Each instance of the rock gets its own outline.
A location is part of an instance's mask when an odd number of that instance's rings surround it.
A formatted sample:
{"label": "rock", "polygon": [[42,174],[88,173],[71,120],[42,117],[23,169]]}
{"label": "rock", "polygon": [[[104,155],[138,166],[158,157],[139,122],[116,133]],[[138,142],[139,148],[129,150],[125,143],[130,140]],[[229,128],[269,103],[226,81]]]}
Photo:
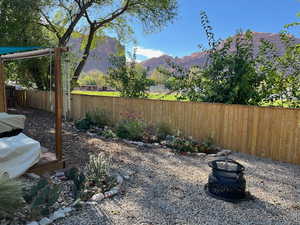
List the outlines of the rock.
{"label": "rock", "polygon": [[161,141],[160,144],[163,145],[167,145],[167,141]]}
{"label": "rock", "polygon": [[61,177],[65,176],[65,173],[60,171],[61,172],[56,172],[55,175],[57,177]]}
{"label": "rock", "polygon": [[122,185],[124,181],[123,177],[121,175],[117,175],[116,178],[118,185]]}
{"label": "rock", "polygon": [[39,225],[39,223],[35,221],[32,221],[32,222],[25,224],[28,225]]}
{"label": "rock", "polygon": [[231,154],[231,150],[227,149],[224,149],[222,150],[216,154],[217,157],[224,156],[229,156],[227,155]]}
{"label": "rock", "polygon": [[199,157],[204,157],[208,154],[204,153],[196,153],[195,155]]}
{"label": "rock", "polygon": [[46,217],[44,218],[39,221],[39,225],[47,225],[52,223],[54,221]]}
{"label": "rock", "polygon": [[130,178],[130,176],[129,175],[125,175],[122,177],[126,180],[129,180]]}
{"label": "rock", "polygon": [[155,146],[153,144],[145,143],[144,146],[148,148],[153,148]]}
{"label": "rock", "polygon": [[91,199],[93,201],[99,202],[105,198],[105,196],[101,193],[96,193],[98,194],[93,195]]}
{"label": "rock", "polygon": [[58,209],[60,210],[55,211],[51,217],[50,217],[53,221],[59,218],[61,218],[65,217],[65,214],[63,210],[62,209]]}
{"label": "rock", "polygon": [[133,142],[133,144],[140,146],[138,147],[143,147],[145,144],[142,142]]}
{"label": "rock", "polygon": [[40,176],[34,173],[27,173],[26,175],[31,178],[34,179],[40,179]]}
{"label": "rock", "polygon": [[73,208],[69,207],[64,207],[66,208],[62,208],[62,212],[64,212],[66,214],[71,212],[72,210],[73,212]]}

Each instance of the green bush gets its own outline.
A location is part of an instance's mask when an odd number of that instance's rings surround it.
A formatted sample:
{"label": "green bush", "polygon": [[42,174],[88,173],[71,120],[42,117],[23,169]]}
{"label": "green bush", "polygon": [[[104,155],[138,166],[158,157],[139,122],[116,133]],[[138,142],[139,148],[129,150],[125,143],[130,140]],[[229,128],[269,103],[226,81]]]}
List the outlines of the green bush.
{"label": "green bush", "polygon": [[167,136],[167,141],[166,145],[171,148],[174,149],[179,152],[199,152],[199,144],[195,141],[190,138],[186,138],[177,136]]}
{"label": "green bush", "polygon": [[145,128],[145,124],[141,121],[137,120],[130,120],[126,119],[121,121],[117,124],[116,131],[118,137],[130,140],[137,141],[141,141],[143,138]]}
{"label": "green bush", "polygon": [[17,209],[21,207],[23,202],[22,193],[22,183],[19,182],[8,178],[2,175],[0,175],[0,215],[7,216],[9,216],[13,214]]}
{"label": "green bush", "polygon": [[109,127],[104,127],[103,131],[101,133],[102,136],[107,139],[112,139],[117,137],[117,136],[112,129],[108,128]]}
{"label": "green bush", "polygon": [[75,123],[75,127],[79,130],[84,131],[86,131],[90,129],[92,125],[91,121],[88,119],[84,118],[84,119],[76,121]]}
{"label": "green bush", "polygon": [[159,139],[160,140],[165,140],[167,136],[170,136],[174,134],[172,133],[174,133],[172,129],[169,125],[170,124],[168,124],[164,122],[161,122],[157,124],[157,128],[156,133],[157,131],[157,136]]}
{"label": "green bush", "polygon": [[108,112],[102,109],[99,109],[99,108],[92,111],[86,113],[86,119],[91,122],[91,124],[97,127],[102,128],[111,124],[110,116]]}

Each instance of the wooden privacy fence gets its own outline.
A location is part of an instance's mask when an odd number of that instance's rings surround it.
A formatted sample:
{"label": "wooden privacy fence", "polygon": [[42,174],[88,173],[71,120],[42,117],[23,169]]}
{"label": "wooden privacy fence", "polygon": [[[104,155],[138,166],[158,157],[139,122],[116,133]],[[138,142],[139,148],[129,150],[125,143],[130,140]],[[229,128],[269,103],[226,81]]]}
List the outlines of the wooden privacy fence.
{"label": "wooden privacy fence", "polygon": [[[100,108],[110,112],[113,121],[116,122],[122,118],[121,114],[125,112],[133,112],[137,113],[148,123],[154,124],[161,122],[166,122],[175,130],[180,130],[186,136],[191,136],[197,140],[202,140],[212,135],[215,142],[224,148],[228,148],[240,152],[281,161],[300,164],[300,109],[288,109],[273,107],[262,107],[238,105],[233,105],[206,103],[166,101],[143,99],[133,99],[114,97],[90,96],[73,94],[71,105],[71,118],[78,119],[84,117],[85,113],[94,109]],[[38,91],[27,91],[18,94],[19,104],[49,111],[49,93]]]}

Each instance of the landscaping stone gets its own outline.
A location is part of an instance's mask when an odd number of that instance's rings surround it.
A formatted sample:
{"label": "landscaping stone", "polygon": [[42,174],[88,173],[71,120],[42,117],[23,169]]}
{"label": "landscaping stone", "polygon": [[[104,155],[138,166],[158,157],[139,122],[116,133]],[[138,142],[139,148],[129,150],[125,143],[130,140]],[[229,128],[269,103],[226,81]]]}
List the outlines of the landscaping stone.
{"label": "landscaping stone", "polygon": [[216,154],[217,157],[224,156],[229,156],[227,155],[231,154],[231,150],[227,149],[224,149],[222,150]]}
{"label": "landscaping stone", "polygon": [[60,210],[55,211],[50,218],[53,220],[57,220],[56,219],[65,217],[65,214],[63,210],[62,209],[58,209]]}
{"label": "landscaping stone", "polygon": [[39,225],[39,223],[35,221],[33,221],[29,223],[26,224],[29,225]]}
{"label": "landscaping stone", "polygon": [[46,217],[44,218],[39,221],[39,225],[48,225],[52,223],[54,221]]}
{"label": "landscaping stone", "polygon": [[73,211],[73,208],[70,207],[66,207],[61,210],[66,214],[69,213]]}
{"label": "landscaping stone", "polygon": [[207,154],[205,153],[195,153],[196,156],[201,157],[206,157]]}
{"label": "landscaping stone", "polygon": [[105,198],[105,196],[101,193],[96,193],[98,194],[94,194],[91,199],[93,201],[99,202]]}

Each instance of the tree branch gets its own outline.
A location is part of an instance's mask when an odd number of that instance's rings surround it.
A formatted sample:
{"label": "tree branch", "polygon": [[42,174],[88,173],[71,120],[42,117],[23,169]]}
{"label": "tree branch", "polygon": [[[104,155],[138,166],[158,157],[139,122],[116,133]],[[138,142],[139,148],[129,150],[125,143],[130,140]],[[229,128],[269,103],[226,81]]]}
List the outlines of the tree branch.
{"label": "tree branch", "polygon": [[129,7],[130,5],[130,0],[127,0],[126,3],[123,8],[120,8],[111,13],[111,16],[108,18],[103,20],[96,23],[96,27],[94,28],[98,29],[102,26],[112,21],[116,18],[123,14]]}
{"label": "tree branch", "polygon": [[67,42],[69,39],[75,27],[80,20],[84,14],[86,9],[87,9],[95,2],[92,0],[82,5],[81,5],[79,0],[75,0],[75,2],[81,6],[79,9],[79,12],[77,13],[64,34],[61,38],[59,42],[59,46],[64,47],[66,46]]}

